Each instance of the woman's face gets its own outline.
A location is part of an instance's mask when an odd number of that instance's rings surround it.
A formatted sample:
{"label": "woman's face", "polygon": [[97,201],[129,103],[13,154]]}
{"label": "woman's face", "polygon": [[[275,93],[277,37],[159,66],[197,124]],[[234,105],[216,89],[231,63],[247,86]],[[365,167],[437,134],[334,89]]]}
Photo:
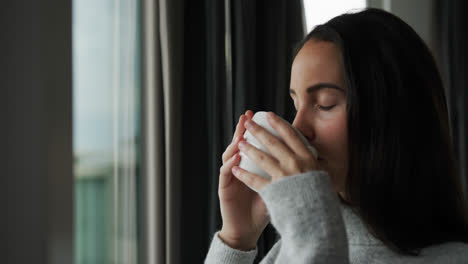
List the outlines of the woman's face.
{"label": "woman's face", "polygon": [[342,61],[339,49],[334,43],[314,40],[308,40],[294,59],[292,67],[290,89],[290,95],[293,100],[297,112],[293,124],[309,141],[318,151],[318,161],[321,167],[329,173],[335,192],[343,193],[348,167],[348,141],[347,134],[346,91]]}

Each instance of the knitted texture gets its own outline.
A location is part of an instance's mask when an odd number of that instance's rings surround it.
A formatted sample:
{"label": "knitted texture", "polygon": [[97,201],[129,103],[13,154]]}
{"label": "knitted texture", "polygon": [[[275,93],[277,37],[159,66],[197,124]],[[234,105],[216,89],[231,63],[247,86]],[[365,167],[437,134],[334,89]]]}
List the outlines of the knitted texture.
{"label": "knitted texture", "polygon": [[[271,218],[271,222],[281,236],[281,238],[261,261],[262,264],[285,263],[317,263],[361,264],[365,263],[396,264],[402,263],[415,264],[423,263],[430,264],[440,263],[449,264],[468,263],[468,245],[463,243],[447,243],[427,248],[422,251],[421,256],[415,257],[400,255],[390,250],[380,241],[370,234],[358,216],[354,214],[350,208],[340,203],[336,193],[332,189],[331,181],[327,173],[323,171],[310,171],[308,172],[283,178],[264,187],[259,193],[266,205]],[[224,263],[229,264],[252,264],[258,250],[244,251],[231,248],[221,240],[216,231],[204,264]]]}

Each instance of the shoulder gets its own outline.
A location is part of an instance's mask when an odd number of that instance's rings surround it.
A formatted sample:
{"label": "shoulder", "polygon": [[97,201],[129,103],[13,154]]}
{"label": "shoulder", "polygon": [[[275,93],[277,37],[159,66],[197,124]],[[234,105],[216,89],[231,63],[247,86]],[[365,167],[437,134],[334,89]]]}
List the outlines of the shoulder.
{"label": "shoulder", "polygon": [[368,246],[350,247],[350,262],[358,264],[365,263],[392,264],[455,264],[468,263],[468,244],[457,242],[451,242],[449,243],[445,243],[424,248],[419,256],[414,256],[402,255],[391,250],[385,246]]}
{"label": "shoulder", "polygon": [[449,242],[441,244],[432,246],[426,248],[421,251],[421,258],[427,258],[428,262],[426,263],[464,263],[468,262],[468,244],[460,242]]}

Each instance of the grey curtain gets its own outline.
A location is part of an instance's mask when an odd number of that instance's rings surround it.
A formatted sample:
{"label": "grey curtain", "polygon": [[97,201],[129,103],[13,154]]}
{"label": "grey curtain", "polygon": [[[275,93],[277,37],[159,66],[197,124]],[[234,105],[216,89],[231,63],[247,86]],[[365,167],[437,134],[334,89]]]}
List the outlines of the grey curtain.
{"label": "grey curtain", "polygon": [[[291,119],[294,109],[288,95],[289,79],[293,46],[305,36],[301,1],[232,1],[204,0],[200,1],[168,0],[148,1],[143,8],[145,20],[145,67],[144,122],[145,188],[144,226],[153,232],[144,235],[146,246],[143,254],[148,263],[203,263],[214,233],[221,228],[221,222],[217,189],[221,156],[231,139],[236,120],[246,110],[270,110]],[[259,253],[257,261],[262,258],[277,239],[276,232],[269,226],[259,242]]]}
{"label": "grey curtain", "polygon": [[[247,109],[251,109],[255,112],[262,110],[272,111],[292,122],[294,110],[289,94],[290,67],[292,63],[293,48],[305,36],[302,1],[296,0],[294,1],[233,1],[232,18],[233,66],[233,113],[237,117]],[[276,232],[272,226],[268,225],[258,242],[258,253],[255,263],[257,263],[263,258],[278,239]]]}
{"label": "grey curtain", "polygon": [[441,63],[441,70],[446,87],[450,115],[451,129],[460,172],[465,192],[465,198],[468,198],[468,93],[468,53],[465,47],[468,47],[468,20],[466,13],[468,10],[468,2],[461,0],[439,0],[437,5],[435,17],[439,19],[438,29]]}
{"label": "grey curtain", "polygon": [[143,74],[144,86],[142,99],[143,111],[143,141],[142,146],[144,161],[144,176],[141,200],[143,204],[142,217],[143,242],[144,247],[141,251],[142,263],[154,264],[158,263],[184,263],[181,258],[183,236],[181,226],[186,223],[182,220],[182,189],[181,185],[183,173],[182,146],[185,135],[182,128],[182,106],[181,102],[183,90],[184,40],[184,0],[143,0],[143,6]]}
{"label": "grey curtain", "polygon": [[[222,27],[208,33],[219,32],[207,39],[208,52],[213,51],[210,47],[217,47],[217,61],[207,53],[210,59],[207,67],[209,84],[207,88],[207,121],[208,135],[206,139],[209,147],[208,158],[209,169],[208,173],[209,187],[209,223],[204,242],[206,252],[213,233],[221,228],[221,222],[217,192],[219,169],[221,165],[221,155],[231,140],[238,117],[248,109],[255,111],[264,110],[273,111],[291,121],[293,117],[293,107],[289,97],[289,82],[293,48],[305,35],[303,16],[302,1],[253,1],[241,0],[239,1],[226,1],[225,9],[227,17],[225,25],[228,52],[226,58],[223,53],[222,38]],[[263,258],[278,238],[275,230],[269,225],[259,240],[258,245],[259,250],[255,263]],[[220,71],[219,65],[224,65],[224,71]],[[221,85],[224,78],[226,85]]]}

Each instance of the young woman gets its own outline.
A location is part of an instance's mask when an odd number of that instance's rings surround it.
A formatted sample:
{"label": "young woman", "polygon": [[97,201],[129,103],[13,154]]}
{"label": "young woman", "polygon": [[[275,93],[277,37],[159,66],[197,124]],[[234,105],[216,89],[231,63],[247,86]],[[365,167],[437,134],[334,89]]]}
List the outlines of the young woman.
{"label": "young woman", "polygon": [[[251,120],[253,113],[249,111],[241,116],[232,142],[223,155],[223,165],[220,170],[219,195],[223,222],[222,229],[215,235],[204,263],[251,263],[256,255],[256,242],[270,220],[281,237],[261,262],[266,263],[468,263],[468,220],[450,137],[447,107],[442,81],[433,58],[424,42],[407,24],[392,14],[377,9],[368,9],[358,13],[341,15],[314,29],[303,41],[292,65],[290,94],[297,111],[293,125],[301,132],[318,151],[318,158],[314,157],[292,129],[275,114],[270,113],[269,123],[285,140],[284,144]],[[270,181],[238,168],[240,150],[273,177]],[[271,151],[269,156],[241,139],[246,128]],[[260,191],[254,193],[247,185]]]}

